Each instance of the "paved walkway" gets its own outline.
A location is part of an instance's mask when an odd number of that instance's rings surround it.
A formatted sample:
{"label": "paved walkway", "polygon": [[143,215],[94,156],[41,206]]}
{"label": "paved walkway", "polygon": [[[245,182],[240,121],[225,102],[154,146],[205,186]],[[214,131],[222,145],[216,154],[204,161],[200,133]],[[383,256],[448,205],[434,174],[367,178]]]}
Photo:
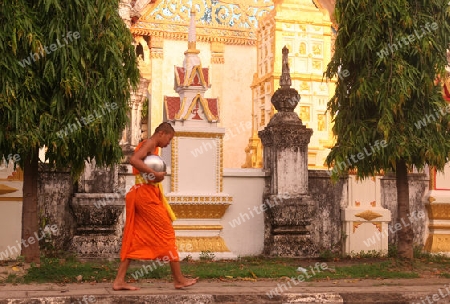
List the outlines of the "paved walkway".
{"label": "paved walkway", "polygon": [[16,285],[8,284],[0,285],[0,304],[13,303],[51,303],[66,304],[119,303],[132,304],[136,303],[205,304],[219,303],[223,304],[240,303],[335,303],[382,303],[386,304],[403,303],[437,304],[450,303],[450,279],[386,279],[382,280],[333,280],[322,282],[301,282],[289,280],[227,281],[216,281],[201,280],[195,285],[183,290],[175,290],[172,284],[163,281],[153,280],[137,284],[141,289],[137,291],[113,291],[110,283],[50,284],[24,284]]}

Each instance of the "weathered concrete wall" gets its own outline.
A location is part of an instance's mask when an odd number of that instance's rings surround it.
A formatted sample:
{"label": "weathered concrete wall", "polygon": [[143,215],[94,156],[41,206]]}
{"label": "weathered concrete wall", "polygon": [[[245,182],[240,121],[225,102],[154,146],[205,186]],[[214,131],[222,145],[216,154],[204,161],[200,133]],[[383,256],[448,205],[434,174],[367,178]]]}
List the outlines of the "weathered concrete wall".
{"label": "weathered concrete wall", "polygon": [[70,202],[72,198],[75,186],[68,170],[62,171],[48,169],[48,165],[42,165],[39,167],[38,186],[38,210],[40,218],[40,223],[41,227],[48,225],[56,225],[58,230],[56,235],[53,235],[50,242],[42,243],[45,240],[41,240],[41,250],[46,248],[58,251],[66,251],[68,248],[75,232],[76,224],[70,206]]}
{"label": "weathered concrete wall", "polygon": [[[224,171],[224,191],[233,196],[233,204],[227,211],[222,220],[223,231],[221,235],[232,252],[238,255],[259,255],[263,252],[264,232],[264,216],[262,212],[258,213],[254,208],[262,204],[265,174],[261,171],[249,172],[238,169]],[[315,216],[311,222],[311,239],[316,246],[316,256],[327,249],[338,254],[342,253],[342,233],[341,208],[345,208],[348,196],[346,179],[341,179],[336,183],[332,183],[327,173],[320,170],[308,170],[309,178],[308,187],[311,199],[315,202]],[[41,227],[48,225],[57,225],[58,233],[51,238],[51,243],[46,243],[41,248],[53,248],[54,250],[65,251],[69,249],[77,228],[71,204],[75,186],[68,171],[49,170],[46,166],[41,166],[38,181],[38,199]],[[409,178],[410,192],[410,209],[412,214],[425,216],[417,216],[412,219],[414,235],[414,244],[423,245],[428,234],[428,218],[425,206],[425,198],[428,187],[428,178],[423,174],[411,174]],[[390,225],[397,223],[397,202],[395,176],[387,175],[381,179],[381,205],[392,212],[392,220]],[[119,188],[128,190],[135,180],[124,166],[119,174]],[[116,225],[116,236],[120,239],[126,214],[122,214]],[[389,233],[389,243],[394,245],[397,241],[397,233]],[[170,175],[165,180],[166,189],[170,189]]]}
{"label": "weathered concrete wall", "polygon": [[[263,196],[265,173],[259,169],[230,169],[224,171],[224,192],[229,193],[233,198],[233,203],[227,211],[221,222],[223,229],[221,234],[230,250],[237,255],[242,256],[258,255],[262,253],[264,240],[264,214],[254,209],[263,203]],[[315,244],[320,244],[320,250],[316,251],[317,256],[321,251],[328,250],[340,252],[341,248],[340,244],[342,229],[340,218],[340,208],[345,205],[344,201],[347,197],[347,181],[343,179],[333,185],[325,171],[309,170],[309,188],[311,197],[316,203],[316,216],[311,224],[312,229],[311,236]],[[58,235],[54,236],[52,243],[55,249],[65,251],[69,249],[77,227],[73,212],[70,206],[74,191],[74,187],[69,172],[50,170],[42,167],[40,171],[38,191],[40,214],[42,223],[58,225]],[[119,185],[128,190],[134,179],[124,167],[119,174]],[[122,214],[116,226],[116,235],[120,238],[124,223],[125,214]],[[170,176],[166,176],[165,183],[166,189],[170,189]],[[124,181],[129,177],[130,182]]]}
{"label": "weathered concrete wall", "polygon": [[311,221],[312,227],[311,235],[314,243],[319,244],[317,255],[326,250],[330,250],[334,253],[342,253],[342,235],[341,208],[345,207],[348,196],[347,191],[347,179],[341,179],[334,184],[325,170],[309,170],[309,180],[308,187],[311,198],[316,202],[316,217]]}
{"label": "weathered concrete wall", "polygon": [[[74,247],[73,240],[77,233],[78,226],[76,220],[72,204],[75,192],[78,192],[77,185],[72,179],[68,170],[61,171],[50,169],[45,165],[41,165],[39,169],[38,184],[38,202],[40,222],[42,227],[46,225],[56,225],[58,229],[57,234],[52,236],[50,242],[45,243],[41,243],[41,249],[49,249],[53,251],[48,254],[65,251],[73,251]],[[100,212],[104,209],[106,204],[114,203],[119,196],[124,196],[129,189],[125,183],[125,176],[131,174],[127,172],[126,166],[120,166],[118,188],[114,189],[115,193],[105,193],[104,198],[93,202],[93,211]],[[124,213],[118,217],[117,221],[113,226],[114,232],[110,237],[105,237],[109,243],[114,244],[112,256],[118,257],[121,245],[122,230],[124,225]],[[92,244],[93,247],[99,244]],[[105,251],[109,252],[106,248]]]}
{"label": "weathered concrete wall", "polygon": [[[412,217],[410,219],[414,234],[414,245],[423,246],[428,233],[428,220],[427,211],[425,205],[425,197],[428,191],[429,180],[425,174],[413,173],[408,176],[409,186],[409,193],[410,213]],[[388,224],[391,226],[399,223],[403,226],[404,224],[401,219],[397,220],[397,195],[395,175],[387,174],[381,180],[381,202],[382,206],[390,210],[392,215],[392,221]],[[389,232],[389,244],[397,244],[398,239],[396,231],[395,233]]]}

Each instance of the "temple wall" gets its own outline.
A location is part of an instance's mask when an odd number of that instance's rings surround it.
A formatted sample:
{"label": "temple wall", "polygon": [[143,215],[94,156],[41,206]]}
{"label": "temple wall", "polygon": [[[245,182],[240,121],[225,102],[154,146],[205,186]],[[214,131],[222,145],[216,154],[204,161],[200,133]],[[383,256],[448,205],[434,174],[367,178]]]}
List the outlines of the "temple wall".
{"label": "temple wall", "polygon": [[[265,181],[265,173],[260,169],[224,169],[223,178],[224,192],[233,197],[233,202],[221,220],[222,230],[220,235],[224,240],[230,251],[239,256],[247,256],[258,255],[262,253],[264,241],[264,220],[263,213],[254,208],[262,204]],[[318,253],[328,250],[338,253],[342,253],[342,231],[341,210],[346,206],[348,198],[348,180],[342,179],[336,183],[332,183],[326,171],[314,170],[308,170],[309,178],[308,188],[311,197],[316,204],[316,217],[311,224],[312,230],[311,236],[321,245]],[[58,227],[58,233],[53,237],[47,248],[55,250],[67,250],[75,232],[75,222],[71,210],[70,203],[73,193],[73,186],[68,172],[41,170],[39,180],[38,192],[41,223],[54,224]],[[414,242],[423,245],[428,233],[428,221],[424,200],[427,193],[428,178],[421,174],[413,174],[410,178],[410,199],[412,212],[425,212],[425,218],[419,218],[413,222]],[[387,175],[381,182],[381,205],[392,212],[392,219],[396,217],[396,196],[395,179]],[[134,178],[130,172],[121,171],[120,176],[122,186],[128,189],[134,182]],[[170,188],[170,174],[163,182],[166,193]],[[396,244],[396,234],[389,233],[389,244]],[[116,229],[119,234],[123,227],[123,218]],[[18,219],[16,232],[20,234],[20,221]],[[7,236],[3,232],[1,237]]]}
{"label": "temple wall", "polygon": [[310,195],[316,204],[316,216],[312,222],[313,228],[312,235],[316,244],[320,244],[320,251],[330,250],[331,252],[341,253],[343,236],[342,233],[341,208],[347,205],[348,197],[348,179],[341,179],[334,184],[325,170],[308,170],[308,187]]}
{"label": "temple wall", "polygon": [[[410,214],[413,215],[410,219],[414,234],[414,237],[413,241],[415,245],[421,246],[425,245],[425,241],[428,234],[428,217],[426,207],[426,198],[428,191],[429,180],[425,174],[413,173],[408,176],[409,186],[409,202]],[[386,175],[381,180],[381,202],[383,207],[389,209],[392,215],[392,219],[389,225],[391,226],[397,223],[404,224],[401,220],[397,222],[397,199],[396,180],[394,175]],[[389,244],[397,244],[397,233],[391,231],[389,234]]]}
{"label": "temple wall", "polygon": [[12,161],[7,166],[0,157],[0,261],[3,260],[14,259],[20,255],[20,248],[17,246],[21,238],[22,210],[23,200],[22,193],[23,179],[15,180],[10,179],[14,172],[14,167]]}
{"label": "temple wall", "polygon": [[[1,256],[0,261],[2,260],[15,259],[20,255],[20,251],[17,245],[21,238],[22,201],[0,201],[0,252]],[[17,246],[17,250],[12,248]],[[7,254],[2,254],[5,252]]]}
{"label": "temple wall", "polygon": [[[240,168],[245,161],[245,156],[244,149],[248,142],[248,138],[251,136],[252,126],[252,92],[250,88],[253,78],[253,74],[256,69],[256,47],[250,46],[226,45],[224,53],[225,63],[224,62],[223,96],[218,96],[221,103],[221,121],[220,125],[226,129],[224,140],[224,168]],[[217,82],[212,82],[213,86]]]}
{"label": "temple wall", "polygon": [[44,247],[40,241],[41,250],[48,250],[50,254],[58,252],[66,251],[75,233],[76,226],[74,217],[70,207],[70,202],[74,192],[74,186],[68,170],[61,171],[57,170],[49,170],[46,165],[41,165],[39,169],[38,184],[38,213],[40,217],[40,223],[41,227],[47,225],[56,225],[57,229],[57,233],[49,237]]}
{"label": "temple wall", "polygon": [[[265,175],[261,169],[229,169],[224,172],[224,191],[233,197],[233,204],[229,208],[222,219],[223,230],[221,234],[230,250],[239,256],[258,255],[262,253],[264,244],[264,217],[262,213],[258,214],[259,209],[253,209],[260,206],[263,200],[263,196]],[[327,173],[319,170],[309,170],[309,186],[310,196],[316,204],[316,217],[311,224],[314,230],[311,236],[321,247],[320,251],[328,250],[341,252],[341,240],[342,230],[340,209],[345,205],[347,198],[347,181],[343,179],[333,185]]]}
{"label": "temple wall", "polygon": [[[260,169],[225,169],[223,178],[224,192],[233,197],[233,202],[221,220],[223,228],[220,235],[224,240],[230,251],[239,256],[247,256],[258,255],[262,253],[264,240],[264,217],[260,209],[253,209],[260,206],[262,202],[265,183],[265,173]],[[58,228],[58,235],[54,236],[51,243],[55,250],[67,250],[74,235],[76,226],[70,206],[70,201],[73,194],[73,185],[70,180],[69,172],[47,171],[40,172],[39,187],[39,204],[41,212],[41,220],[49,224],[55,224]],[[309,186],[312,198],[317,202],[317,209],[320,215],[313,224],[317,232],[314,237],[319,238],[324,249],[331,249],[339,242],[341,230],[339,216],[339,211],[342,204],[341,200],[345,198],[345,183],[340,182],[336,185],[332,185],[326,173],[319,171],[309,171]],[[134,177],[128,172],[121,172],[126,188],[130,187],[134,182]],[[163,182],[166,193],[170,188],[170,174]],[[122,231],[120,226],[117,231]]]}
{"label": "temple wall", "polygon": [[263,214],[259,208],[263,201],[263,192],[265,184],[265,173],[260,169],[229,169],[224,171],[224,191],[233,197],[233,203],[228,209],[223,218],[221,224],[223,228],[221,235],[225,241],[230,251],[239,256],[247,256],[258,255],[262,253],[264,242],[264,219]]}

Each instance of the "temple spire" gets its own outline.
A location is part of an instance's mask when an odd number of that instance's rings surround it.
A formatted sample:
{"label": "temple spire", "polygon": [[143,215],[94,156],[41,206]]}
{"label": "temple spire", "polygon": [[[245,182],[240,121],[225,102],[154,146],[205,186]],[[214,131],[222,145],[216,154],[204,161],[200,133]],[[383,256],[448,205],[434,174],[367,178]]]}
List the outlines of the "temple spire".
{"label": "temple spire", "polygon": [[188,49],[185,53],[185,54],[190,53],[198,54],[200,51],[196,49],[196,35],[195,16],[195,12],[191,10],[190,17],[191,15],[190,22],[188,36]]}
{"label": "temple spire", "polygon": [[280,78],[280,85],[282,89],[286,89],[290,88],[291,84],[291,81],[288,57],[289,50],[285,45],[282,50],[282,74]]}

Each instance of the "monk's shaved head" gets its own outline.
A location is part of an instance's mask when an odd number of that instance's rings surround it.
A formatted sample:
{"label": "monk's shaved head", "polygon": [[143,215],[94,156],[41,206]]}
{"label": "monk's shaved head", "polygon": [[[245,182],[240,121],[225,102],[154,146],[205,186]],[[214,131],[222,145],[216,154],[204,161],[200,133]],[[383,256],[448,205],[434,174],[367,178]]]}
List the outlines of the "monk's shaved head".
{"label": "monk's shaved head", "polygon": [[167,134],[175,133],[175,131],[171,124],[167,122],[163,122],[155,129],[155,133],[157,133],[161,131]]}

